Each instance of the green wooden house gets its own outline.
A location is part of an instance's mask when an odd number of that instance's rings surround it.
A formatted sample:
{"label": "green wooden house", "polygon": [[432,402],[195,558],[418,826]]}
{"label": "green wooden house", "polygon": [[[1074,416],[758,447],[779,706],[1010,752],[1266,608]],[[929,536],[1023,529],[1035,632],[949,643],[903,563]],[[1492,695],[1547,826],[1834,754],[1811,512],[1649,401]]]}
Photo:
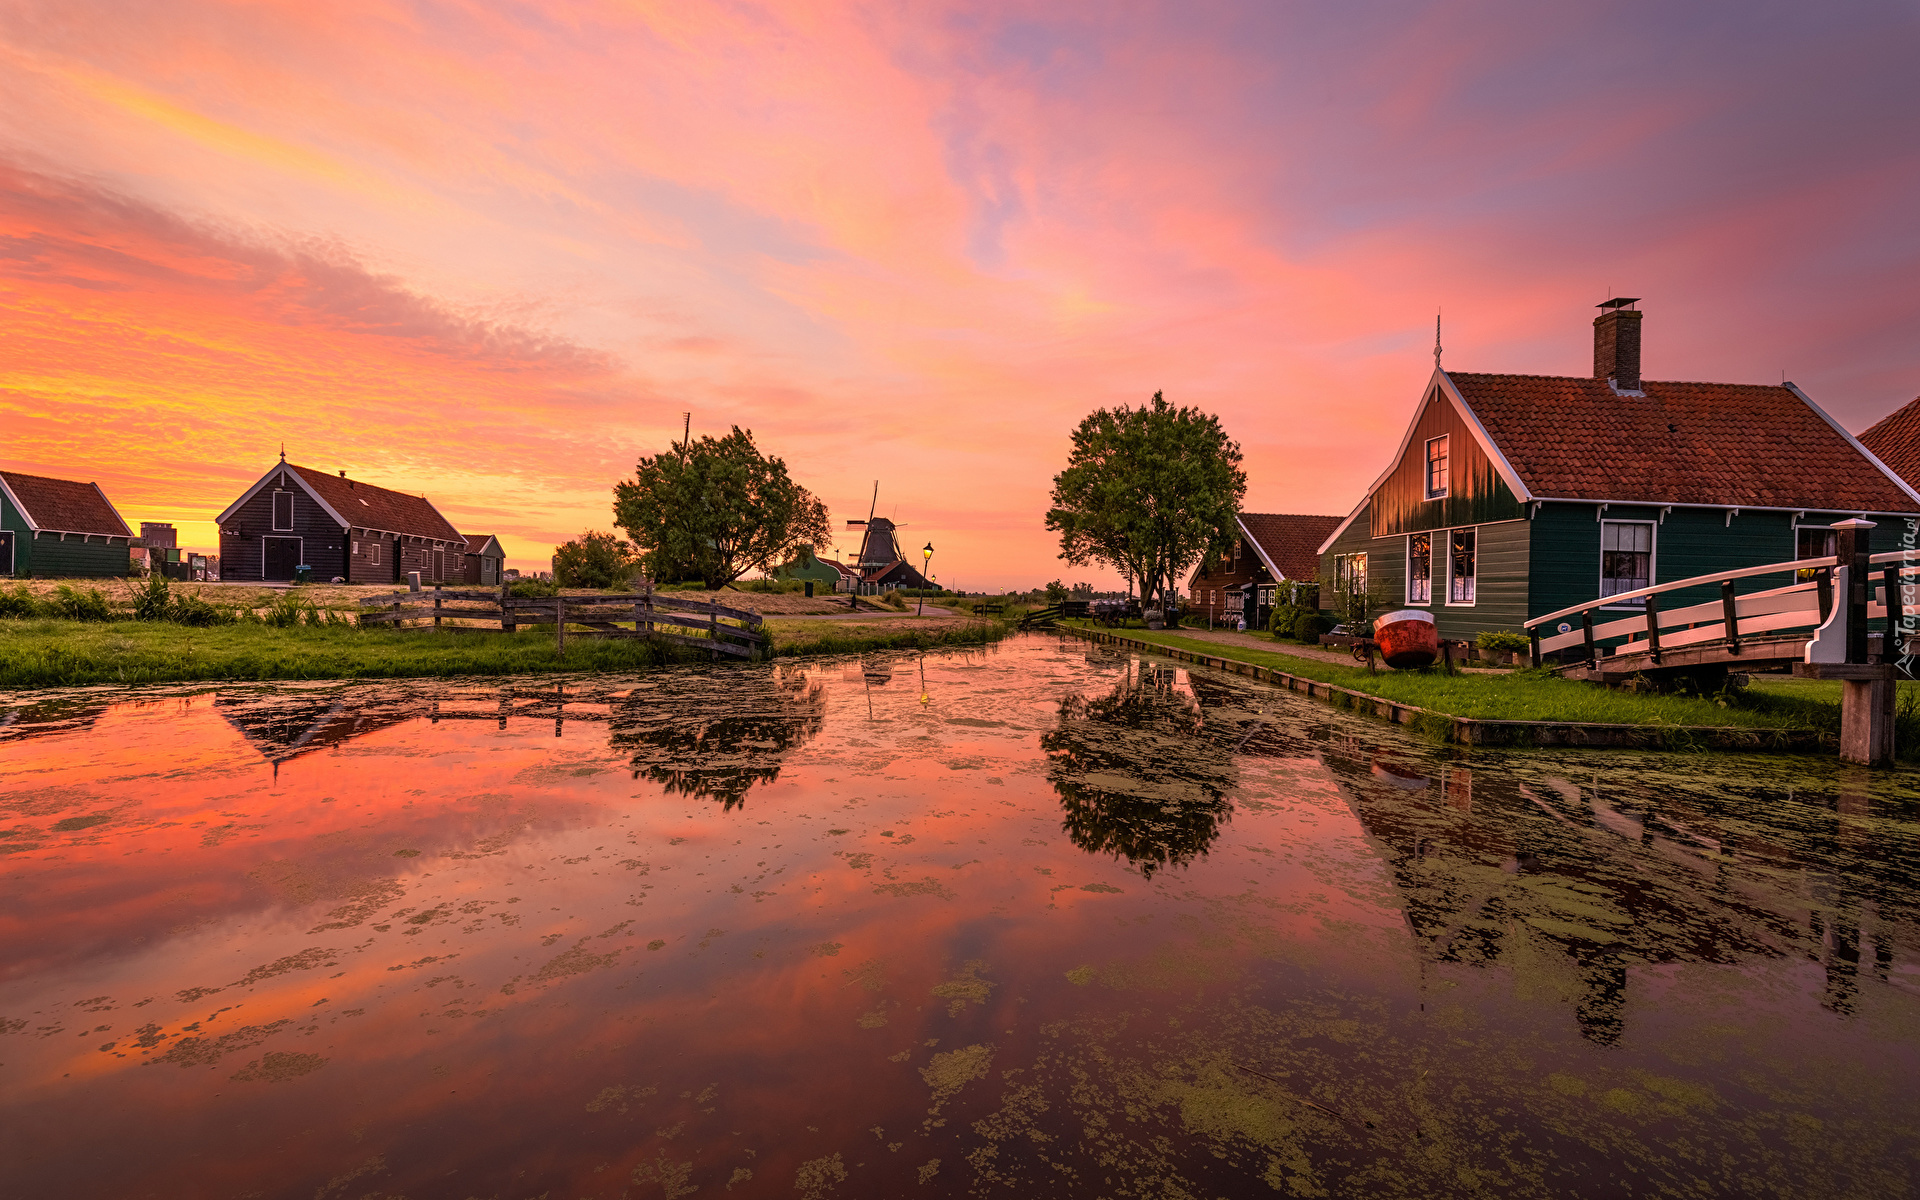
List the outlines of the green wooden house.
{"label": "green wooden house", "polygon": [[778,567],[771,573],[773,578],[784,581],[813,581],[817,591],[832,593],[840,589],[843,582],[850,588],[859,578],[851,568],[835,560],[820,558],[811,547],[802,547],[793,559]]}
{"label": "green wooden house", "polygon": [[[1832,554],[1832,522],[1858,516],[1877,522],[1872,544],[1879,550],[1913,544],[1920,527],[1920,495],[1796,387],[1642,381],[1639,364],[1641,313],[1625,299],[1608,301],[1595,322],[1595,366],[1591,378],[1451,372],[1435,366],[1397,451],[1353,511],[1321,546],[1322,608],[1336,609],[1339,591],[1367,597],[1370,616],[1405,607],[1429,610],[1445,638],[1467,638],[1487,630],[1520,630],[1523,620],[1571,605],[1719,570]],[[1685,589],[1663,600],[1663,607],[1710,601],[1718,591]],[[1784,575],[1745,580],[1741,592],[1784,585]],[[1619,604],[1622,616],[1642,609],[1643,600]]]}
{"label": "green wooden house", "polygon": [[123,577],[129,573],[132,532],[97,484],[63,480],[11,471],[0,471],[0,577],[70,578],[75,577]]}

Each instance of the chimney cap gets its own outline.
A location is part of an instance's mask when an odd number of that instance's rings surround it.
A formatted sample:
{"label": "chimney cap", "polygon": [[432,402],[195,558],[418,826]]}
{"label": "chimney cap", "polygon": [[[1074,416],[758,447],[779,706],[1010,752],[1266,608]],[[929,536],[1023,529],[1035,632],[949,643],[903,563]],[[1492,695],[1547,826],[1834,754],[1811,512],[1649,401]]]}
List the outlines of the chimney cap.
{"label": "chimney cap", "polygon": [[1620,309],[1628,307],[1637,303],[1640,298],[1629,298],[1620,297],[1609,299],[1595,306],[1602,309]]}

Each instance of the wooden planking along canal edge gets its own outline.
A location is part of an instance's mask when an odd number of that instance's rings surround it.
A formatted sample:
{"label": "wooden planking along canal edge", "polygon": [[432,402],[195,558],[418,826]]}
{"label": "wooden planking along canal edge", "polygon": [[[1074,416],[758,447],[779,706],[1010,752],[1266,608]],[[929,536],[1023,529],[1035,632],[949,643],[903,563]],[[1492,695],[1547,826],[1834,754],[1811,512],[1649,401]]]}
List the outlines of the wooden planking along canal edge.
{"label": "wooden planking along canal edge", "polygon": [[1430,730],[1444,725],[1448,741],[1477,746],[1640,748],[1658,749],[1676,746],[1747,751],[1763,749],[1810,751],[1830,749],[1834,739],[1816,731],[1714,726],[1647,725],[1467,718],[1441,713],[1262,666],[1161,645],[1100,630],[1055,625],[1055,630],[1099,643],[1112,644],[1237,674],[1315,698],[1331,700],[1338,693],[1351,708],[1400,725],[1417,725]]}

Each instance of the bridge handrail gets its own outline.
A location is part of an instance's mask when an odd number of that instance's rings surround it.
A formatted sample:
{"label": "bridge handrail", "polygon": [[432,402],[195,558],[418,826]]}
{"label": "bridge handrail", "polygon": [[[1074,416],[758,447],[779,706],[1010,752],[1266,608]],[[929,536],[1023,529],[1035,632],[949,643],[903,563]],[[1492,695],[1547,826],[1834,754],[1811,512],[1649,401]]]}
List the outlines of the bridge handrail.
{"label": "bridge handrail", "polygon": [[[1596,608],[1619,605],[1637,599],[1663,593],[1743,578],[1836,566],[1837,560],[1835,556],[1825,556],[1712,573],[1605,597],[1567,607],[1523,622],[1523,628],[1531,629],[1541,624]],[[1897,552],[1887,557],[1890,562],[1901,557]],[[1876,555],[1873,561],[1881,561]]]}

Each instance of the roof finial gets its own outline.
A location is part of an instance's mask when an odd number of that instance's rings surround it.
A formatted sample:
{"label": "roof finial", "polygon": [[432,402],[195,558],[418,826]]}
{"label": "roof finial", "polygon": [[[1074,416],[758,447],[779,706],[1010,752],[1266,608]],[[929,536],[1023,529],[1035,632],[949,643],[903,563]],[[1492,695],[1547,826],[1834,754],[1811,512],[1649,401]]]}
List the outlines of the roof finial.
{"label": "roof finial", "polygon": [[286,460],[286,454],[284,441],[283,440],[280,450],[279,458],[283,464]]}
{"label": "roof finial", "polygon": [[1438,371],[1441,367],[1442,346],[1441,341],[1441,311],[1436,309],[1436,331],[1434,351],[1435,366]]}

